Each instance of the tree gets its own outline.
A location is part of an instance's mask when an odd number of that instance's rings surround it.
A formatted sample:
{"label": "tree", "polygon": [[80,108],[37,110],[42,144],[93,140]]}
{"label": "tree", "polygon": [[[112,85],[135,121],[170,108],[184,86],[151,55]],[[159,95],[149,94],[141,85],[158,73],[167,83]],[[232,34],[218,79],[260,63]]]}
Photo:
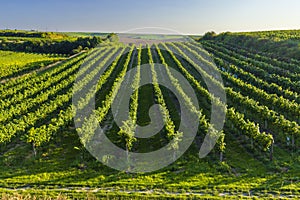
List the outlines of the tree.
{"label": "tree", "polygon": [[215,35],[216,36],[218,35],[213,31],[205,33],[205,35],[201,38],[204,40],[210,40],[214,39]]}
{"label": "tree", "polygon": [[107,38],[110,42],[118,42],[119,41],[119,37],[116,35],[118,34],[112,33],[108,35]]}

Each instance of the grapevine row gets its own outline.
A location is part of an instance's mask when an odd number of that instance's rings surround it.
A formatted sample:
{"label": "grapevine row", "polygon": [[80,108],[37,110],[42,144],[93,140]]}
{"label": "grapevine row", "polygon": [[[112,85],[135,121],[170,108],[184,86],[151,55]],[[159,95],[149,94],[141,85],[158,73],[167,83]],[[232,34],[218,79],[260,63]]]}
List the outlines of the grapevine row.
{"label": "grapevine row", "polygon": [[[42,103],[42,99],[39,96],[47,94],[51,88],[56,87],[60,82],[64,81],[77,72],[79,68],[82,63],[82,61],[73,65],[69,68],[62,72],[58,75],[52,77],[50,81],[46,81],[38,83],[38,87],[32,87],[28,89],[21,93],[15,94],[13,97],[5,99],[4,101],[2,100],[0,104],[0,108],[3,109],[10,106],[11,108],[15,110],[7,113],[14,114],[12,113],[17,114],[16,112],[22,112],[16,107],[22,107],[21,104],[27,105],[33,102],[29,102],[35,99],[39,99],[41,102],[38,103]],[[42,92],[40,91],[45,91],[46,92]],[[51,94],[47,95],[48,96]]]}
{"label": "grapevine row", "polygon": [[15,96],[18,91],[21,95],[23,91],[40,83],[46,81],[51,77],[57,75],[58,75],[63,71],[75,64],[81,60],[85,57],[86,57],[86,54],[79,55],[81,56],[76,57],[71,60],[59,65],[50,71],[47,72],[41,75],[40,76],[35,73],[32,74],[23,78],[18,79],[11,81],[8,82],[2,85],[0,85],[1,90],[1,99],[3,99],[7,98],[11,96]]}
{"label": "grapevine row", "polygon": [[[245,65],[239,65],[240,67],[224,62],[223,58],[224,59],[232,59],[231,57],[219,51],[216,52],[216,51],[208,47],[209,51],[214,52],[214,59],[216,63],[220,66],[223,71],[228,70],[226,71],[232,72],[246,81],[249,82],[257,87],[260,87],[265,90],[269,93],[274,93],[280,96],[282,95],[283,96],[288,99],[292,101],[294,100],[298,103],[300,103],[299,94],[288,89],[284,89],[280,86],[273,82],[270,82],[274,80],[267,74],[263,71],[258,71],[253,67]],[[194,47],[196,46],[187,44],[187,45],[192,48],[196,48]],[[261,77],[263,78],[261,79],[256,77],[256,76]],[[269,82],[268,82],[264,80],[269,80]],[[219,56],[216,55],[218,54]]]}
{"label": "grapevine row", "polygon": [[[69,125],[73,117],[73,109],[72,105],[67,105],[66,109],[65,110],[61,110],[57,117],[52,118],[50,123],[47,125],[43,125],[39,127],[32,127],[27,135],[27,142],[33,143],[35,147],[37,147],[44,143],[49,141],[50,140],[52,135],[53,135],[59,130],[60,130]],[[98,58],[94,60],[90,60],[90,61],[77,75],[72,78],[78,78],[82,73],[89,72],[91,68],[100,71],[103,67],[108,62],[110,58],[118,52],[119,52],[120,55],[119,48],[118,48],[113,51],[112,51],[110,55],[106,57],[102,60],[101,57]],[[84,85],[88,84],[88,80],[87,82],[85,77],[78,83],[84,83],[79,85],[84,88]],[[72,92],[72,94],[77,91],[81,89],[81,88],[74,86]],[[91,78],[92,76],[91,77],[88,73],[87,77]],[[71,99],[71,96],[68,96],[69,100]],[[101,59],[100,63],[96,60],[100,60]],[[92,65],[96,63],[96,66]]]}
{"label": "grapevine row", "polygon": [[169,111],[168,111],[166,103],[165,103],[163,95],[158,83],[156,70],[155,69],[152,55],[151,50],[149,45],[147,48],[148,51],[149,63],[151,67],[152,78],[155,94],[157,101],[161,106],[160,107],[161,110],[160,110],[163,115],[163,119],[165,124],[165,128],[167,132],[167,137],[170,141],[171,140],[176,136],[175,130],[175,126],[174,123],[171,118],[170,115]]}
{"label": "grapevine row", "polygon": [[228,64],[225,63],[222,59],[215,57],[215,61],[218,66],[221,67],[221,70],[229,72],[234,74],[238,77],[244,81],[249,83],[259,88],[264,90],[270,94],[274,93],[279,96],[282,96],[288,100],[297,102],[299,105],[300,101],[300,96],[298,93],[290,91],[291,90],[282,89],[282,87],[277,85],[278,84],[272,83],[270,84],[265,81],[262,79],[258,78],[252,74],[248,72],[247,72],[240,68],[234,65]]}
{"label": "grapevine row", "polygon": [[[214,54],[243,69],[252,73],[257,76],[262,78],[270,83],[274,83],[274,82],[285,89],[291,90],[294,92],[298,92],[300,91],[300,87],[297,81],[299,81],[299,77],[294,83],[286,74],[283,76],[274,72],[272,72],[272,69],[268,70],[263,68],[258,65],[249,64],[248,62],[244,60],[238,55],[223,48],[217,46],[211,43],[206,42],[202,44],[205,45],[205,48]],[[215,49],[218,48],[217,50]]]}
{"label": "grapevine row", "polygon": [[297,64],[289,63],[275,59],[271,58],[268,56],[266,56],[258,54],[251,53],[250,51],[247,51],[242,48],[237,48],[226,44],[221,42],[217,42],[218,47],[222,47],[234,52],[243,56],[256,60],[270,64],[276,66],[280,66],[280,68],[282,68],[291,72],[292,73],[300,73],[300,68],[299,63]]}
{"label": "grapevine row", "polygon": [[264,122],[268,122],[272,124],[274,132],[278,132],[277,136],[284,136],[288,135],[295,136],[299,136],[300,133],[298,124],[296,122],[292,122],[286,119],[285,119],[283,115],[277,115],[279,114],[267,108],[269,107],[264,106],[260,106],[259,103],[254,100],[247,97],[243,97],[240,93],[235,92],[232,88],[226,88],[226,92],[231,101],[232,101],[233,105],[241,105],[243,109],[247,108],[250,112],[255,112],[251,117],[256,119],[258,122],[260,118],[266,121]]}
{"label": "grapevine row", "polygon": [[[289,78],[292,82],[296,82],[299,81],[300,77],[300,74],[292,73],[291,73],[286,69],[284,69],[280,67],[272,65],[271,64],[256,60],[243,56],[240,55],[234,52],[227,49],[224,50],[222,47],[217,46],[213,48],[217,49],[215,50],[226,51],[226,54],[228,54],[232,56],[241,61],[243,61],[251,65],[256,66],[267,71],[268,73],[272,74],[276,74]],[[212,43],[204,42],[202,43],[206,46],[212,45],[210,44]]]}
{"label": "grapevine row", "polygon": [[[250,95],[255,99],[265,105],[272,105],[272,109],[280,113],[284,114],[289,120],[298,122],[300,115],[300,106],[296,103],[283,98],[284,97],[279,97],[275,94],[271,94],[271,95],[260,89],[243,81],[240,79],[234,77],[227,72],[220,71],[223,77],[226,81],[228,83],[236,88],[237,88],[245,94]],[[179,44],[185,49],[189,50],[196,56],[198,56],[197,52],[182,44]]]}
{"label": "grapevine row", "polygon": [[[195,114],[198,117],[201,129],[205,129],[204,130],[206,134],[210,128],[211,130],[210,134],[216,134],[220,135],[219,139],[217,141],[218,149],[221,153],[221,156],[225,149],[224,134],[223,132],[219,132],[211,125],[210,124],[206,118],[206,116],[202,114],[201,110],[199,110],[195,107],[190,98],[183,90],[178,81],[172,74],[170,70],[169,71],[169,66],[166,61],[165,58],[158,45],[154,45],[156,46],[156,50],[159,56],[161,63],[165,66],[165,70],[168,77],[175,88],[184,100],[184,101],[186,108],[188,108],[190,112]],[[165,44],[160,44],[163,45],[163,49],[166,49],[178,66],[180,65],[181,67],[181,64],[173,54],[168,48]]]}
{"label": "grapevine row", "polygon": [[82,139],[81,137],[83,143],[86,144],[92,139],[93,135],[90,134],[94,132],[95,128],[92,120],[93,120],[95,117],[100,124],[103,121],[109,110],[113,101],[117,94],[120,88],[123,81],[132,56],[133,54],[134,46],[132,46],[128,54],[122,70],[119,74],[112,86],[110,92],[106,96],[104,102],[103,100],[101,106],[94,111],[89,118],[82,121],[82,125],[80,129],[79,127],[77,130],[82,137]]}
{"label": "grapevine row", "polygon": [[[248,136],[253,139],[263,148],[261,149],[265,149],[269,148],[273,141],[273,139],[271,135],[263,132],[261,133],[259,129],[259,125],[252,123],[254,122],[246,121],[244,118],[242,114],[240,114],[233,109],[235,108],[232,108],[228,109],[233,111],[231,112],[227,112],[227,117],[240,131],[241,129],[240,133]],[[217,101],[214,96],[201,86],[197,80],[190,74],[176,57],[170,49],[165,45],[164,46],[164,47],[168,52],[176,63],[181,72],[185,75],[188,80],[196,87],[198,92],[199,92],[208,99],[212,101]],[[177,50],[184,59],[192,61],[180,50],[180,49],[173,44],[169,44],[169,47],[170,46]],[[223,104],[223,103],[219,101],[219,106],[226,106],[221,104]],[[234,114],[232,113],[238,113],[238,117]]]}
{"label": "grapevine row", "polygon": [[[32,142],[32,137],[29,136],[35,132],[34,129],[30,129],[30,127],[37,126],[37,122],[41,121],[42,119],[46,119],[57,112],[58,108],[62,109],[70,102],[72,91],[69,87],[65,93],[66,94],[56,95],[53,100],[49,100],[41,105],[37,110],[30,112],[25,115],[23,115],[16,119],[12,121],[10,121],[6,124],[1,124],[0,128],[1,132],[0,141],[1,143],[10,141],[11,138],[17,133],[26,132],[30,133],[24,137],[28,137],[28,141]],[[75,73],[73,76],[63,82],[64,83],[52,88],[52,90],[56,90],[56,88],[66,88],[66,85],[70,85],[75,77]],[[45,138],[40,135],[42,137],[35,137],[37,145]],[[77,65],[81,65],[78,62]],[[23,106],[26,108],[26,105]],[[38,85],[35,86],[38,87]],[[48,91],[51,92],[51,90]],[[36,100],[39,101],[39,99]]]}

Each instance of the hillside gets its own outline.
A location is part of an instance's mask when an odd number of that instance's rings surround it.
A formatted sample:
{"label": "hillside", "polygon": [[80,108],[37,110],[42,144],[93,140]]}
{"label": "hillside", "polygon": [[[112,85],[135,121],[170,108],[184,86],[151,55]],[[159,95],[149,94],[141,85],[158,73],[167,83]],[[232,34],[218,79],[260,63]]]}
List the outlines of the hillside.
{"label": "hillside", "polygon": [[228,32],[222,33],[218,35],[213,32],[208,33],[202,38],[205,40],[213,40],[231,45],[233,47],[244,48],[252,53],[262,54],[273,59],[277,59],[288,62],[293,62],[300,59],[300,30],[285,30],[283,31],[268,31],[248,32],[234,33]]}
{"label": "hillside", "polygon": [[[0,84],[0,106],[1,110],[0,123],[0,190],[4,199],[19,195],[20,198],[68,198],[144,199],[251,198],[267,199],[290,198],[300,198],[300,97],[300,57],[293,57],[299,52],[278,56],[284,49],[278,48],[278,52],[264,50],[269,44],[282,45],[268,36],[264,38],[266,46],[259,48],[250,42],[245,45],[244,37],[249,42],[251,33],[225,34],[207,35],[199,41],[185,42],[162,42],[147,45],[123,44],[112,38],[117,36],[112,34],[104,41],[99,39],[99,45],[89,46],[84,50],[76,48],[80,53],[39,72],[33,72],[34,68],[27,68],[26,73],[19,77],[18,70],[9,75],[12,79]],[[155,151],[175,141],[168,151],[169,158],[176,158],[175,162],[156,171],[137,173],[128,156],[126,169],[119,171],[108,166],[123,157],[110,152],[99,161],[86,149],[96,138],[92,124],[94,115],[89,112],[94,99],[97,124],[106,129],[105,135],[115,145],[127,152],[144,153]],[[133,88],[134,92],[129,101],[129,111],[126,115],[126,122],[120,128],[115,121],[111,104],[118,99],[118,92],[122,92],[123,87]],[[151,119],[158,118],[162,115],[165,125],[149,138],[136,138],[136,129],[129,124],[136,123],[141,126],[151,125]],[[219,136],[213,149],[205,158],[199,158],[199,151],[206,135],[212,131]],[[226,112],[223,131],[213,127],[213,106],[221,110],[226,108]],[[192,130],[188,123],[181,120],[186,114],[190,120],[196,119],[199,124],[192,139],[187,137],[179,131],[182,123],[186,130]],[[173,69],[180,73],[195,92],[195,102],[178,80]],[[210,91],[209,81],[226,94],[226,102]],[[184,139],[191,139],[191,145],[181,156],[179,151],[181,143]],[[138,87],[144,78],[142,71],[146,67],[149,71],[146,75],[153,83]],[[41,58],[52,59],[50,55],[33,54],[32,59],[37,61]],[[149,113],[150,107],[158,102],[161,106],[153,115]],[[165,79],[172,87],[172,91],[166,87],[158,84],[160,79]],[[147,167],[156,166],[166,158],[154,159]],[[74,93],[81,93],[82,97],[74,101]],[[136,69],[135,74],[125,75],[132,69]],[[0,66],[0,72],[7,67],[6,63]],[[88,87],[97,81],[93,91]],[[57,54],[51,62],[61,58]],[[158,63],[165,67],[158,67],[153,63]],[[82,115],[74,117],[74,111]],[[253,36],[255,41],[262,36]],[[294,32],[284,32],[284,34],[294,34]],[[133,35],[139,38],[150,37]],[[98,145],[100,150],[106,146]],[[219,73],[222,80],[217,79]],[[80,118],[83,114],[87,118]]]}

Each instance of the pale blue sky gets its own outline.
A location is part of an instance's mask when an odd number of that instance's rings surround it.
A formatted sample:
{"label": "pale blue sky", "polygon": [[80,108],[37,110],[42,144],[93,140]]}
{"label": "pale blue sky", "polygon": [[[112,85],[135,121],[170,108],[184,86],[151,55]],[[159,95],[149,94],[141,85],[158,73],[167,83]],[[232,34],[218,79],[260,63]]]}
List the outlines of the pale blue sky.
{"label": "pale blue sky", "polygon": [[213,30],[217,32],[232,31],[266,30],[275,29],[300,29],[300,0],[105,0],[8,0],[0,2],[0,29],[8,28],[13,29],[32,29],[58,31],[82,31],[105,32],[122,32],[130,29],[144,27],[159,27],[173,29],[184,34],[202,34],[205,32]]}

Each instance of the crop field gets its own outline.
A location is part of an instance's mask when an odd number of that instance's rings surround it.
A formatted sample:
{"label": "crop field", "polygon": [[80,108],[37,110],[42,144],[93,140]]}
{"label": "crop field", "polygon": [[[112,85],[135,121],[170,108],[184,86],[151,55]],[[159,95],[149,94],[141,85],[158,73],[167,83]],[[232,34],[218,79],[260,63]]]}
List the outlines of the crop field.
{"label": "crop field", "polygon": [[[276,58],[263,51],[254,52],[246,48],[216,39],[203,39],[198,41],[188,42],[166,42],[142,45],[107,42],[95,48],[88,49],[68,59],[55,55],[0,51],[0,77],[7,80],[0,84],[0,167],[0,189],[3,198],[18,195],[22,198],[29,198],[47,196],[55,198],[114,198],[130,199],[153,198],[252,198],[297,198],[300,194],[300,159],[299,155],[300,137],[300,61]],[[74,106],[72,102],[73,94],[82,89],[101,73],[95,89],[95,115],[99,125],[105,128],[106,134],[113,143],[123,149],[134,152],[149,152],[161,148],[172,140],[180,141],[182,136],[179,132],[181,109],[195,116],[199,123],[196,136],[188,150],[174,163],[155,172],[137,174],[114,170],[96,160],[84,147],[78,135],[94,131],[87,120],[82,121],[80,129],[74,125]],[[134,88],[134,92],[130,99],[128,115],[133,123],[143,126],[151,124],[150,106],[160,104],[158,111],[163,116],[164,124],[163,128],[149,138],[135,138],[133,127],[125,123],[120,128],[115,122],[111,106],[123,86]],[[225,124],[214,148],[205,158],[199,158],[198,151],[211,126],[212,102],[219,102],[215,105],[220,108],[226,108]],[[190,99],[187,93],[178,82],[171,69],[178,71],[187,81],[195,92],[199,109]],[[205,80],[212,81],[226,92],[226,102],[218,101],[217,97],[211,94]],[[89,91],[78,102],[77,113],[90,106],[93,97]],[[139,87],[141,79],[141,70],[145,67],[149,68],[148,76],[152,83]],[[217,80],[213,74],[203,68],[202,63],[218,71],[222,78],[224,86]],[[161,77],[171,84],[175,91],[171,91],[157,82]],[[59,60],[64,60],[38,73],[34,70]],[[172,152],[176,152],[179,147],[175,143],[172,147]],[[179,100],[175,93],[180,95],[183,105],[179,105]],[[134,68],[135,74],[125,75]],[[165,67],[158,67],[154,64],[160,64]]]}
{"label": "crop field", "polygon": [[239,1],[163,0],[141,1],[137,0],[93,1],[21,1],[1,1],[0,24],[0,200],[42,200],[155,199],[159,200],[172,199],[300,199],[300,17],[300,1],[290,0]]}
{"label": "crop field", "polygon": [[38,69],[52,63],[65,59],[63,56],[47,54],[39,54],[25,53],[9,51],[0,51],[0,80],[2,80],[13,77],[23,74],[27,72],[30,72],[35,69]]}

